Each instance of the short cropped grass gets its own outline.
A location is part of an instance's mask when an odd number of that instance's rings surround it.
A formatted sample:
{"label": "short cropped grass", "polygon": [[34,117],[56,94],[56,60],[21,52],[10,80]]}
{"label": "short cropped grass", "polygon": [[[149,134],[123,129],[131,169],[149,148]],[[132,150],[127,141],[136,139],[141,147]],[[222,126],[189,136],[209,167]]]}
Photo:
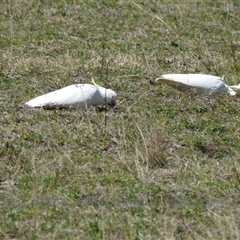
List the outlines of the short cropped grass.
{"label": "short cropped grass", "polygon": [[[165,73],[201,73],[224,76],[227,84],[240,84],[240,33],[239,29],[240,15],[240,4],[238,0],[222,1],[130,1],[104,0],[100,1],[70,0],[5,0],[0,3],[0,138],[0,239],[159,239],[240,239],[240,150],[240,98],[224,94],[208,96],[191,96],[164,85],[153,84],[154,79]],[[75,83],[89,83],[93,76],[99,85],[113,89],[119,94],[118,104],[113,109],[106,106],[96,108],[90,107],[86,111],[29,109],[23,104],[35,96]]]}

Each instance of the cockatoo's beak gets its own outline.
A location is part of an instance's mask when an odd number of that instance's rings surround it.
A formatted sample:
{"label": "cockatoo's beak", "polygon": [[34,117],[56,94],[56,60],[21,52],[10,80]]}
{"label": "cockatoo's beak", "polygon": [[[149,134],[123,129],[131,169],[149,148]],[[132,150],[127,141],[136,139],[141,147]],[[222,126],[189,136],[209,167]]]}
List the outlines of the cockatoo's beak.
{"label": "cockatoo's beak", "polygon": [[95,83],[94,79],[92,77],[92,82],[96,88],[100,89],[102,88],[104,88]]}
{"label": "cockatoo's beak", "polygon": [[111,107],[114,107],[116,105],[117,101],[115,100],[114,100],[109,103],[107,104]]}

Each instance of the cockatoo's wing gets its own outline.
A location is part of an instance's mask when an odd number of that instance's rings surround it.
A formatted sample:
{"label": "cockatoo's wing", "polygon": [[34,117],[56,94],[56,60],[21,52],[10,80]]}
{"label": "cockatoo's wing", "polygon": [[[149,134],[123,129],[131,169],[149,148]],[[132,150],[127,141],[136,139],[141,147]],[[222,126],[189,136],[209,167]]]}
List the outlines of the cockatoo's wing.
{"label": "cockatoo's wing", "polygon": [[35,107],[56,108],[56,107],[63,108],[70,108],[68,107],[77,108],[84,108],[89,105],[97,105],[97,102],[96,95],[98,95],[98,89],[94,86],[90,84],[74,84],[76,85],[71,85],[55,91],[42,95],[31,100],[25,103],[31,107]]}
{"label": "cockatoo's wing", "polygon": [[164,83],[178,90],[185,92],[190,91],[194,91],[196,88],[192,86],[190,86],[186,84],[179,81],[174,80],[172,79],[166,78],[162,76],[162,77],[156,79],[157,82]]}
{"label": "cockatoo's wing", "polygon": [[155,82],[162,82],[182,91],[194,90],[199,94],[207,94],[224,92],[228,92],[232,95],[234,95],[234,91],[228,87],[220,77],[210,75],[202,74],[165,74],[155,80],[157,81]]}

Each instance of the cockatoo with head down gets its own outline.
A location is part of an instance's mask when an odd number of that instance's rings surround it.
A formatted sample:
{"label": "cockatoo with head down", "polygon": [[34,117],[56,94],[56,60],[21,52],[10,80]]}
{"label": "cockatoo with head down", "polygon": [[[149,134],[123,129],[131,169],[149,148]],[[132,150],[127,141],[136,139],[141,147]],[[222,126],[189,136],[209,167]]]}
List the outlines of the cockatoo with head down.
{"label": "cockatoo with head down", "polygon": [[108,105],[115,106],[117,98],[117,94],[113,90],[104,88],[100,86],[95,83],[94,79],[91,80],[93,84],[74,84],[60,89],[43,95],[37,97],[27,102],[26,104],[31,107],[41,107],[49,109],[56,108],[72,108],[83,109],[91,105],[94,106],[105,104],[110,104]]}
{"label": "cockatoo with head down", "polygon": [[198,94],[209,94],[216,93],[227,92],[231,95],[236,95],[236,93],[233,89],[238,90],[236,89],[240,89],[240,85],[234,86],[229,86],[224,83],[223,79],[217,76],[202,74],[165,74],[160,77],[156,79],[156,82],[164,83],[174,88],[184,92],[194,92]]}

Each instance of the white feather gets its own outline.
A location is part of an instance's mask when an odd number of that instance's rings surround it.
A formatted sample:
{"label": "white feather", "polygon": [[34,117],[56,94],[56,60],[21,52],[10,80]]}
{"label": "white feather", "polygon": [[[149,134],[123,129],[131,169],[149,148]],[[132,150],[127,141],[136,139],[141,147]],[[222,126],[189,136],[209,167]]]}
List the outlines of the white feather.
{"label": "white feather", "polygon": [[29,107],[34,107],[57,108],[55,107],[64,108],[78,108],[82,109],[86,107],[91,105],[95,106],[107,103],[108,104],[114,104],[117,98],[117,94],[110,89],[106,89],[99,86],[97,87],[91,84],[74,84],[52,92],[42,95],[31,100],[26,103]]}
{"label": "white feather", "polygon": [[231,87],[227,86],[224,82],[223,79],[217,76],[202,74],[165,74],[158,78],[157,77],[156,82],[166,83],[172,87],[177,89],[181,91],[193,91],[199,94],[208,94],[225,92],[229,92],[230,95],[234,95],[236,94]]}

